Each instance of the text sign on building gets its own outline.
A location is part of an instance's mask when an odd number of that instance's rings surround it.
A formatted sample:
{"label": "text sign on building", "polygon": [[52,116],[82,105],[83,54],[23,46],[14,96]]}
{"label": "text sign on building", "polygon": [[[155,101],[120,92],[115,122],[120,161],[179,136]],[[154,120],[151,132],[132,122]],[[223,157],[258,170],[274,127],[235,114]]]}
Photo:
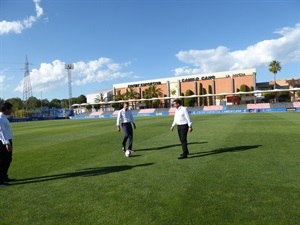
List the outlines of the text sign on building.
{"label": "text sign on building", "polygon": [[227,98],[227,102],[230,103],[239,103],[240,101],[240,97],[236,96],[228,96]]}
{"label": "text sign on building", "polygon": [[141,87],[143,87],[153,85],[159,85],[162,83],[160,82],[149,82],[145,83],[133,84],[128,85],[128,88]]}

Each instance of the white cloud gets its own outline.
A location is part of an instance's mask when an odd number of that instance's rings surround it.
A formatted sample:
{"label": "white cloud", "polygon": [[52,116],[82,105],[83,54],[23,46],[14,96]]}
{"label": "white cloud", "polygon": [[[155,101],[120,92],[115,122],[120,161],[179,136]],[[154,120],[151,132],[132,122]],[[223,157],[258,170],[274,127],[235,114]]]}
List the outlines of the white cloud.
{"label": "white cloud", "polygon": [[10,81],[10,78],[2,74],[3,72],[4,71],[0,71],[0,92],[1,96],[0,98],[4,99],[3,98],[4,95],[2,94],[7,90],[11,89],[10,83],[9,85],[7,82],[9,79]]}
{"label": "white cloud", "polygon": [[195,50],[181,51],[175,55],[180,61],[191,65],[191,67],[187,66],[174,69],[175,74],[176,76],[183,75],[214,72],[221,71],[242,69],[253,68],[267,65],[271,60],[276,60],[282,63],[296,62],[300,62],[300,24],[297,24],[293,27],[285,27],[274,32],[282,36],[277,39],[265,40],[250,46],[243,50],[233,51],[226,47],[220,46],[215,49],[201,50]]}
{"label": "white cloud", "polygon": [[5,76],[4,75],[0,75],[0,84],[2,85],[3,84],[5,80]]}
{"label": "white cloud", "polygon": [[0,21],[0,35],[11,33],[20,33],[25,29],[31,28],[34,23],[43,15],[43,9],[39,6],[40,0],[33,0],[35,7],[36,15],[34,16],[29,16],[29,17],[24,19],[21,21],[9,21],[3,20],[5,21]]}
{"label": "white cloud", "polygon": [[113,80],[117,79],[121,77],[126,77],[131,75],[131,73],[127,73],[123,72],[122,71],[123,68],[128,66],[128,63],[122,64],[114,63],[111,59],[107,58],[100,58],[97,60],[95,60],[88,63],[81,62],[77,63],[74,66],[74,73],[78,73],[78,79],[74,80],[74,84],[79,85],[84,85],[89,83],[96,82],[100,83],[104,81]]}
{"label": "white cloud", "polygon": [[[130,63],[128,62],[119,64],[108,58],[103,58],[103,57],[96,60],[85,63],[86,62],[78,62],[74,63],[74,69],[71,70],[72,84],[77,86],[84,85],[91,83],[100,83],[106,81],[117,79],[123,77],[127,77],[132,76],[132,72],[123,72],[124,68],[126,68]],[[49,91],[54,89],[60,86],[64,86],[68,81],[68,72],[65,68],[65,62],[58,60],[56,60],[51,63],[42,63],[39,69],[33,69],[30,73],[30,79],[32,88],[36,91]],[[19,92],[23,92],[23,79],[15,89],[15,91]]]}

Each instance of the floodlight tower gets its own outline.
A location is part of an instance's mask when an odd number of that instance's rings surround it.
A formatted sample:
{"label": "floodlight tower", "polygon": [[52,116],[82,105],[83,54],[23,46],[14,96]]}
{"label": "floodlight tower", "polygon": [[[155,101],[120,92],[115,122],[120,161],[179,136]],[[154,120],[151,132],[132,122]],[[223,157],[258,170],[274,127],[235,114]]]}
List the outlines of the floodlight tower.
{"label": "floodlight tower", "polygon": [[74,69],[74,65],[72,64],[65,64],[65,68],[68,72],[68,80],[69,96],[69,108],[71,111],[72,97],[72,81],[71,74],[71,70]]}
{"label": "floodlight tower", "polygon": [[29,65],[27,56],[26,54],[25,62],[25,66],[24,70],[25,70],[23,82],[23,97],[24,107],[27,115],[28,104],[28,100],[31,96],[32,98],[32,91],[30,77],[29,69]]}

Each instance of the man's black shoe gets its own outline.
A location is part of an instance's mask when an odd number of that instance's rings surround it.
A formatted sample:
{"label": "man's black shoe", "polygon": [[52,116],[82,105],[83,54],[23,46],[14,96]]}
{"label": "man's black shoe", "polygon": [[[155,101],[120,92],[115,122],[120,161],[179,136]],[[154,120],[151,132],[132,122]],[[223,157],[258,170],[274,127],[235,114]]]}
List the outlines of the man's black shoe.
{"label": "man's black shoe", "polygon": [[0,186],[10,186],[10,184],[6,181],[2,182],[4,183],[0,183]]}
{"label": "man's black shoe", "polygon": [[180,159],[184,159],[188,157],[185,155],[179,155],[181,156],[177,158]]}
{"label": "man's black shoe", "polygon": [[8,178],[7,177],[6,182],[12,182],[18,180],[13,178],[12,178]]}

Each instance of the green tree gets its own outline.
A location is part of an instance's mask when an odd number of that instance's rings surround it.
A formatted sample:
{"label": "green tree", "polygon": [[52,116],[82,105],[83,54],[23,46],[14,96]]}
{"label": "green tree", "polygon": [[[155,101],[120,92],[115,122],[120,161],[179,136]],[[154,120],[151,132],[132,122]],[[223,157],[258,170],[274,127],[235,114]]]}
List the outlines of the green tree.
{"label": "green tree", "polygon": [[139,93],[134,90],[133,88],[129,88],[129,90],[127,90],[125,94],[126,94],[127,99],[138,99],[139,97]]}
{"label": "green tree", "polygon": [[[153,84],[152,85],[148,85],[150,86],[145,90],[145,95],[143,95],[144,97],[148,99],[155,98],[163,97],[163,93],[161,88],[157,88],[157,85]],[[158,107],[160,103],[160,101],[158,100],[153,100],[151,101],[152,107]]]}
{"label": "green tree", "polygon": [[52,99],[50,102],[49,108],[61,108],[62,103],[61,105],[62,101],[61,100],[54,98],[56,99]]}
{"label": "green tree", "polygon": [[[203,95],[203,85],[201,82],[199,85],[199,95]],[[200,97],[199,105],[202,106],[203,106],[204,103],[203,98],[204,97]]]}
{"label": "green tree", "polygon": [[290,102],[291,100],[290,95],[291,94],[287,91],[283,92],[280,92],[278,95],[278,100],[284,102]]}
{"label": "green tree", "polygon": [[69,99],[63,99],[62,98],[60,107],[57,108],[69,108]]}
{"label": "green tree", "polygon": [[[117,90],[117,92],[114,96],[113,94],[113,99],[114,101],[125,100],[125,98],[126,98],[124,93],[122,94],[120,90]],[[119,103],[116,103],[112,104],[112,108],[113,107],[116,109],[121,109],[123,104]]]}
{"label": "green tree", "polygon": [[87,99],[85,95],[82,94],[79,96],[75,99],[74,98],[74,103],[79,104],[86,103],[87,101]]}
{"label": "green tree", "polygon": [[[100,93],[100,94],[95,97],[97,98],[94,98],[94,102],[97,103],[101,103],[106,101],[107,97],[106,96],[105,98],[103,93]],[[103,105],[101,105],[100,106],[103,110]]]}
{"label": "green tree", "polygon": [[33,97],[30,97],[27,101],[27,106],[28,108],[26,109],[30,110],[33,110],[40,107],[41,105],[41,101],[35,97],[31,96]]}
{"label": "green tree", "polygon": [[[203,97],[203,106],[208,106],[208,101],[207,97]],[[207,91],[204,87],[202,90],[202,94],[205,95],[207,94]]]}
{"label": "green tree", "polygon": [[49,108],[50,104],[49,100],[46,98],[44,99],[42,99],[41,104],[41,108]]}
{"label": "green tree", "polygon": [[[214,97],[210,96],[208,98],[209,105],[214,105],[213,98]],[[208,94],[212,94],[212,86],[210,85],[208,85]]]}
{"label": "green tree", "polygon": [[125,94],[124,93],[122,94],[120,90],[117,90],[117,92],[113,97],[114,101],[125,100],[126,98]]}
{"label": "green tree", "polygon": [[270,100],[275,98],[275,93],[273,92],[266,92],[262,94],[264,97],[264,101],[269,102],[270,102]]}
{"label": "green tree", "polygon": [[103,102],[108,98],[104,97],[104,95],[105,94],[101,93],[100,94],[95,97],[97,98],[94,98],[94,102],[97,103]]}
{"label": "green tree", "polygon": [[9,98],[11,99],[7,99],[6,101],[11,103],[13,106],[13,111],[18,110],[19,110],[23,109],[24,105],[22,100],[19,98]]}
{"label": "green tree", "polygon": [[151,85],[149,85],[148,89],[145,90],[146,98],[154,98],[163,97],[163,93],[161,88],[157,88],[157,85],[153,84]]}
{"label": "green tree", "polygon": [[274,61],[270,62],[269,67],[269,71],[274,74],[274,89],[276,89],[276,74],[281,70],[281,66],[279,61],[273,60]]}
{"label": "green tree", "polygon": [[[249,92],[250,90],[250,89],[247,85],[243,84],[240,86],[240,87],[239,91],[244,92]],[[247,94],[241,94],[239,95],[240,99],[246,99],[242,97],[247,96],[249,95]],[[244,100],[239,103],[241,104],[246,104],[247,102],[248,101]]]}
{"label": "green tree", "polygon": [[[128,100],[129,99],[138,99],[140,97],[138,92],[136,92],[133,88],[129,88],[129,90],[127,90],[125,94]],[[132,107],[134,104],[134,102],[132,102]]]}
{"label": "green tree", "polygon": [[240,86],[240,91],[243,92],[249,92],[250,90],[250,89],[247,85],[243,84]]}
{"label": "green tree", "polygon": [[[184,105],[185,106],[194,106],[196,101],[196,98],[194,97],[192,98],[185,98]],[[186,89],[185,96],[189,96],[194,95],[194,92],[188,89],[187,91]]]}
{"label": "green tree", "polygon": [[6,101],[11,103],[13,106],[13,111],[12,113],[14,117],[24,117],[25,115],[26,114],[24,108],[23,110],[24,105],[22,100],[19,98],[9,98],[11,99],[7,99]]}

